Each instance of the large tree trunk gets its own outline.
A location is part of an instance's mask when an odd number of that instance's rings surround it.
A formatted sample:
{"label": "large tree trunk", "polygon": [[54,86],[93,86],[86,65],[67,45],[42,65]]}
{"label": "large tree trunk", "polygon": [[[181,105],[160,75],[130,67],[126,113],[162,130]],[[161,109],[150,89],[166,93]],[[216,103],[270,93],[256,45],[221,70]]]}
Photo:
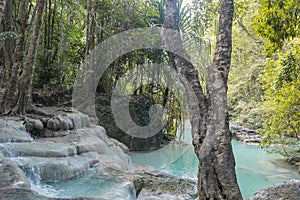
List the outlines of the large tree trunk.
{"label": "large tree trunk", "polygon": [[[8,34],[6,38],[5,36],[4,43],[4,52],[5,66],[4,70],[3,81],[5,81],[9,80],[12,67],[13,63],[13,58],[12,58],[14,46],[14,39],[12,35],[10,34]],[[4,19],[5,19],[3,24],[4,24],[3,28],[4,32],[11,32],[13,31],[12,8],[12,0],[5,0],[5,15]]]}
{"label": "large tree trunk", "polygon": [[[212,65],[208,67],[208,77],[206,83],[209,96],[205,96],[199,81],[198,73],[194,66],[176,54],[168,52],[172,64],[177,71],[185,89],[189,111],[189,116],[192,127],[193,143],[196,154],[199,160],[198,183],[198,189],[199,199],[204,200],[211,200],[215,199],[222,200],[238,200],[242,198],[237,182],[235,172],[235,162],[232,150],[227,111],[227,79],[230,65],[231,55],[231,33],[233,10],[233,0],[222,0],[221,4],[219,26],[218,37],[214,59]],[[164,27],[162,30],[162,38],[165,46],[170,46],[166,49],[173,49],[185,58],[188,58],[183,48],[179,30],[179,18],[178,9],[176,5],[176,0],[166,0],[166,13]],[[172,31],[168,34],[168,29],[176,30],[176,34]]]}
{"label": "large tree trunk", "polygon": [[11,71],[9,82],[7,87],[5,91],[5,94],[2,100],[1,105],[4,111],[10,110],[15,104],[17,100],[18,79],[19,69],[20,69],[23,62],[24,54],[25,40],[25,36],[28,16],[27,13],[28,0],[22,0],[24,1],[20,1],[19,10],[19,14],[17,19],[17,23],[19,28],[18,40],[17,41],[16,47],[14,51],[13,61],[13,65]]}
{"label": "large tree trunk", "polygon": [[31,98],[32,83],[35,65],[35,61],[36,53],[40,31],[43,20],[45,1],[46,0],[38,0],[36,6],[37,10],[35,22],[32,35],[31,38],[28,51],[20,79],[19,89],[18,100],[16,105],[11,112],[15,113],[19,113],[24,114],[29,111],[32,111],[33,109]]}

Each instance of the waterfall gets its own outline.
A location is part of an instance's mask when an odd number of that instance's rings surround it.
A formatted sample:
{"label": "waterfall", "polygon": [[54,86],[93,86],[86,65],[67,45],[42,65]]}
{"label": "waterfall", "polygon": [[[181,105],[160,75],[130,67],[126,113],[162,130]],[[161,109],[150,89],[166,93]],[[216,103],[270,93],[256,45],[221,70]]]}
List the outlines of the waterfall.
{"label": "waterfall", "polygon": [[41,171],[40,167],[36,166],[23,166],[25,167],[21,167],[21,168],[24,172],[26,176],[29,180],[32,186],[33,184],[36,185],[40,185],[41,183]]}
{"label": "waterfall", "polygon": [[18,155],[16,153],[9,144],[11,144],[9,143],[7,144],[0,144],[0,153],[2,150],[3,155],[6,157],[17,157]]}

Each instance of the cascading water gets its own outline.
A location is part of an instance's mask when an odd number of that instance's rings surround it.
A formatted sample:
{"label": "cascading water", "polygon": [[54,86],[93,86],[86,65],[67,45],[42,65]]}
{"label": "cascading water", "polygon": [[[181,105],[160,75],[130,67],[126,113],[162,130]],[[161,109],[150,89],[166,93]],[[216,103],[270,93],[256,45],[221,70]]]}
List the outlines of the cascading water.
{"label": "cascading water", "polygon": [[32,186],[33,185],[37,185],[41,184],[41,171],[39,167],[35,166],[24,166],[26,167],[21,167],[21,168],[24,172],[26,176],[29,180]]}
{"label": "cascading water", "polygon": [[[24,172],[24,173],[29,180],[32,189],[38,192],[39,194],[50,197],[63,198],[74,198],[78,197],[95,198],[101,198],[109,200],[111,199],[130,200],[136,200],[134,184],[130,182],[117,177],[110,176],[104,175],[98,169],[91,168],[86,172],[74,178],[69,179],[61,181],[57,181],[55,168],[51,171],[52,175],[51,181],[43,180],[46,177],[44,173],[48,170],[44,170],[51,164],[45,162],[40,158],[34,159],[30,159],[22,157],[11,158],[11,160],[19,166]],[[76,162],[73,167],[76,172]]]}
{"label": "cascading water", "polygon": [[12,143],[8,143],[4,144],[0,144],[0,150],[3,154],[5,157],[16,157],[17,155],[13,150],[10,145]]}

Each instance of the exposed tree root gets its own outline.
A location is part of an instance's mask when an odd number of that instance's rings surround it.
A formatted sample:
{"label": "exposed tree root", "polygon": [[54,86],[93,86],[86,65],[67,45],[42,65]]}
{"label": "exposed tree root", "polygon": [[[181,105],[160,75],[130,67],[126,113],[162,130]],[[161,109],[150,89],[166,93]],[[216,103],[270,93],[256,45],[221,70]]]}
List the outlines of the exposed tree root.
{"label": "exposed tree root", "polygon": [[24,116],[33,114],[34,115],[45,117],[52,117],[53,115],[46,112],[41,109],[40,109],[35,106],[31,104],[24,106],[19,104],[15,105],[17,106],[11,107],[11,105],[6,104],[4,108],[5,108],[4,113],[1,115],[18,116]]}

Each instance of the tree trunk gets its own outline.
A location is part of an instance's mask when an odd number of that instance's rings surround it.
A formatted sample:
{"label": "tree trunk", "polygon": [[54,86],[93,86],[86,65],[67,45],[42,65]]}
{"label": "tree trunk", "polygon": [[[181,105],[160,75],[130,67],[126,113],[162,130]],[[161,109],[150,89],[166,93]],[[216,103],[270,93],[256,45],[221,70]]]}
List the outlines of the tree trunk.
{"label": "tree trunk", "polygon": [[96,17],[97,1],[89,0],[87,2],[87,13],[86,36],[86,49],[85,56],[87,57],[92,50],[94,49],[95,43],[95,39],[96,21]]}
{"label": "tree trunk", "polygon": [[31,97],[32,83],[35,65],[35,61],[36,53],[40,31],[43,20],[45,1],[46,0],[38,0],[36,4],[37,11],[36,16],[35,22],[32,35],[31,38],[28,51],[20,79],[19,89],[18,100],[16,105],[13,109],[12,113],[20,113],[24,114],[27,112],[32,110],[33,108],[31,101]]}
{"label": "tree trunk", "polygon": [[15,104],[17,100],[18,78],[19,70],[21,67],[23,60],[24,51],[25,43],[25,35],[27,24],[26,26],[28,17],[27,12],[28,0],[23,0],[25,1],[20,1],[19,10],[19,14],[17,19],[17,23],[19,28],[18,41],[17,39],[16,47],[14,51],[13,60],[13,65],[11,71],[9,82],[7,88],[6,86],[5,94],[2,99],[0,107],[2,107],[4,111],[5,112],[11,109]]}
{"label": "tree trunk", "polygon": [[[212,65],[208,66],[207,86],[207,90],[209,94],[209,101],[210,106],[209,111],[209,121],[207,127],[207,134],[211,139],[216,141],[212,149],[213,159],[207,163],[208,162],[200,162],[199,169],[199,174],[198,178],[201,178],[203,183],[201,189],[203,194],[217,192],[219,199],[242,199],[242,197],[237,183],[235,169],[235,162],[231,144],[231,135],[229,129],[229,120],[227,108],[227,81],[231,62],[232,40],[232,23],[234,7],[233,0],[221,0],[220,13],[216,49]],[[217,180],[214,184],[219,187],[218,190],[212,190],[212,191],[205,189],[205,183],[206,179],[204,175],[212,170],[206,169],[208,164],[213,163],[214,170]]]}
{"label": "tree trunk", "polygon": [[[220,200],[240,200],[242,197],[237,182],[235,172],[235,162],[232,150],[227,111],[227,80],[231,57],[231,33],[233,10],[233,0],[222,0],[221,5],[219,25],[218,37],[214,59],[212,65],[208,67],[208,77],[206,83],[208,92],[208,96],[204,95],[203,90],[200,84],[197,70],[192,64],[175,54],[177,52],[185,58],[189,58],[184,49],[179,30],[179,15],[176,0],[165,0],[166,5],[165,20],[161,35],[165,46],[170,47],[166,49],[175,49],[175,53],[168,52],[171,63],[177,71],[180,79],[185,89],[189,110],[189,116],[192,127],[193,143],[195,152],[199,160],[198,179],[198,189],[199,199],[204,200],[211,200],[215,199]],[[171,29],[174,31],[167,31]]]}
{"label": "tree trunk", "polygon": [[0,24],[1,24],[3,16],[4,16],[5,8],[5,0],[0,0]]}
{"label": "tree trunk", "polygon": [[[11,34],[9,34],[5,37],[4,42],[4,56],[5,64],[3,80],[5,81],[9,80],[10,76],[10,73],[12,69],[13,61],[12,54],[13,56],[13,52],[14,46],[13,48],[14,40],[14,39]],[[3,25],[4,23],[4,32],[11,32],[13,31],[12,18],[12,0],[5,0],[5,15],[4,20],[5,18]]]}

